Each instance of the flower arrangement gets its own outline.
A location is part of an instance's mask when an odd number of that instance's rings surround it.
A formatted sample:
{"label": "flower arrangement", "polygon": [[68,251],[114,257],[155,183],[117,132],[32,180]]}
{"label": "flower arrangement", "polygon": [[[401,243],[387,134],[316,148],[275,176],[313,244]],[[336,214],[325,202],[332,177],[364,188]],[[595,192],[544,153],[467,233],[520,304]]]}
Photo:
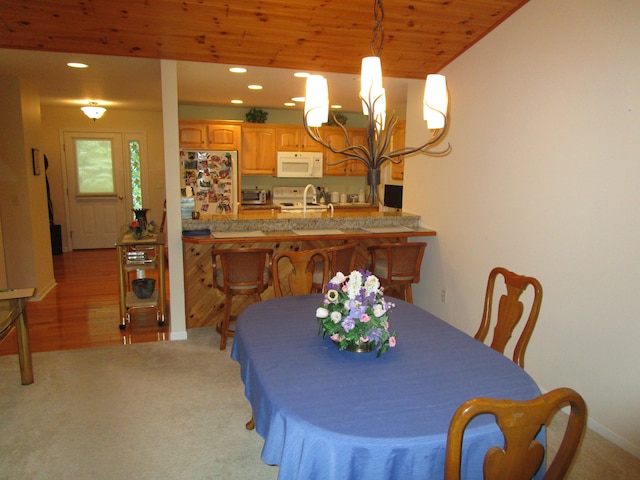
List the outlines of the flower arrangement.
{"label": "flower arrangement", "polygon": [[327,292],[323,301],[316,311],[316,317],[319,324],[319,333],[324,337],[328,336],[339,346],[340,350],[370,351],[376,348],[378,357],[386,352],[389,347],[395,347],[397,334],[389,332],[388,311],[396,305],[386,301],[383,296],[383,289],[380,285],[379,279],[369,271],[353,270],[349,276],[345,276],[342,272],[338,272],[327,285]]}
{"label": "flower arrangement", "polygon": [[143,226],[141,223],[134,219],[130,224],[126,225],[127,232],[131,234],[134,239],[138,240],[145,237],[149,237],[156,233],[156,226],[153,220]]}

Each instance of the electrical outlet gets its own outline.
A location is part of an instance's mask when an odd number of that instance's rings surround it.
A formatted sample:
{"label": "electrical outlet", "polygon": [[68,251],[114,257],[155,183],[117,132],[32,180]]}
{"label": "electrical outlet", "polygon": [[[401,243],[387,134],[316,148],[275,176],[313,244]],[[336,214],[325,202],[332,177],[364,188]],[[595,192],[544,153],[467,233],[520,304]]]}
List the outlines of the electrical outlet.
{"label": "electrical outlet", "polygon": [[441,292],[441,302],[446,302],[446,299],[447,293],[445,289],[442,289]]}

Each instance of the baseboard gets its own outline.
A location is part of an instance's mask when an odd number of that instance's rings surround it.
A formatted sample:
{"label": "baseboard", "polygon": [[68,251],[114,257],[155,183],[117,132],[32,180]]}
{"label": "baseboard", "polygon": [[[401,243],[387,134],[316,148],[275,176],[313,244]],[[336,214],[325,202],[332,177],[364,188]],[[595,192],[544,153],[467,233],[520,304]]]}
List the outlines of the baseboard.
{"label": "baseboard", "polygon": [[[587,427],[607,440],[637,458],[640,458],[640,448],[593,419],[589,416],[587,419]],[[570,413],[570,406],[565,406],[560,410],[568,416]],[[541,393],[548,393],[549,390],[541,389]]]}
{"label": "baseboard", "polygon": [[174,331],[170,332],[170,341],[179,340],[187,340],[187,333],[186,331],[172,332]]}
{"label": "baseboard", "polygon": [[603,425],[589,417],[587,423],[588,428],[589,428],[609,441],[637,458],[640,458],[640,447],[637,446],[628,441],[624,438],[612,431]]}
{"label": "baseboard", "polygon": [[27,300],[30,302],[40,301],[45,298],[48,293],[50,293],[57,284],[58,283],[54,280],[56,279],[51,279],[51,281],[46,286],[41,289],[36,289],[35,295],[29,299]]}

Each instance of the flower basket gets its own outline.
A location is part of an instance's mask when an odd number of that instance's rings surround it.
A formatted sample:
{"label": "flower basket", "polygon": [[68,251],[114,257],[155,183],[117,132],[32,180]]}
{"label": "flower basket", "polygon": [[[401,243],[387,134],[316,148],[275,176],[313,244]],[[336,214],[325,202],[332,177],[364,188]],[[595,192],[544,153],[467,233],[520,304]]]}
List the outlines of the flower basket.
{"label": "flower basket", "polygon": [[316,316],[319,326],[319,335],[328,336],[340,349],[361,353],[376,350],[378,357],[386,352],[391,347],[395,347],[397,334],[389,331],[388,313],[395,305],[390,302],[385,301],[379,279],[368,271],[354,270],[349,276],[345,276],[342,272],[338,272],[334,278],[327,284],[327,292],[322,303],[316,310]]}

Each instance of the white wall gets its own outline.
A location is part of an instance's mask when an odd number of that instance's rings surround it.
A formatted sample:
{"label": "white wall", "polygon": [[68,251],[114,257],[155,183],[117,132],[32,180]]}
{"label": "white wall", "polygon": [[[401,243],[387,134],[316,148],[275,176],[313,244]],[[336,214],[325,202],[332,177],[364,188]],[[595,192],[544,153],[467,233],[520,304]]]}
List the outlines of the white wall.
{"label": "white wall", "polygon": [[62,225],[63,251],[71,251],[68,233],[68,227],[65,215],[63,175],[64,163],[62,157],[61,131],[111,132],[145,132],[147,144],[146,155],[142,157],[143,179],[147,181],[143,186],[143,203],[145,208],[150,208],[147,219],[154,220],[159,226],[162,219],[165,194],[164,174],[163,127],[161,111],[142,111],[109,109],[101,119],[93,121],[84,115],[78,107],[58,107],[44,106],[42,110],[43,143],[41,153],[46,154],[49,161],[48,175],[54,212],[54,223]]}
{"label": "white wall", "polygon": [[35,298],[43,298],[55,285],[51,250],[44,169],[41,163],[41,175],[34,175],[32,159],[32,149],[39,149],[42,154],[42,139],[39,94],[34,86],[17,78],[0,77],[0,146],[0,214],[3,226],[3,244],[7,283],[9,288],[36,287]]}
{"label": "white wall", "polygon": [[[446,158],[415,157],[406,161],[405,209],[423,215],[423,225],[437,230],[438,236],[429,242],[424,262],[422,283],[414,290],[417,303],[473,335],[480,321],[487,274],[496,265],[539,278],[545,291],[539,321],[527,351],[526,368],[544,391],[561,386],[574,387],[586,398],[591,427],[640,457],[640,320],[640,248],[640,62],[637,49],[640,44],[640,3],[636,0],[533,0],[444,70],[452,98],[450,140],[454,151]],[[407,145],[417,144],[424,133],[419,111],[411,105],[420,103],[422,87],[415,83],[410,88]],[[440,290],[447,289],[447,303],[440,302]]]}

